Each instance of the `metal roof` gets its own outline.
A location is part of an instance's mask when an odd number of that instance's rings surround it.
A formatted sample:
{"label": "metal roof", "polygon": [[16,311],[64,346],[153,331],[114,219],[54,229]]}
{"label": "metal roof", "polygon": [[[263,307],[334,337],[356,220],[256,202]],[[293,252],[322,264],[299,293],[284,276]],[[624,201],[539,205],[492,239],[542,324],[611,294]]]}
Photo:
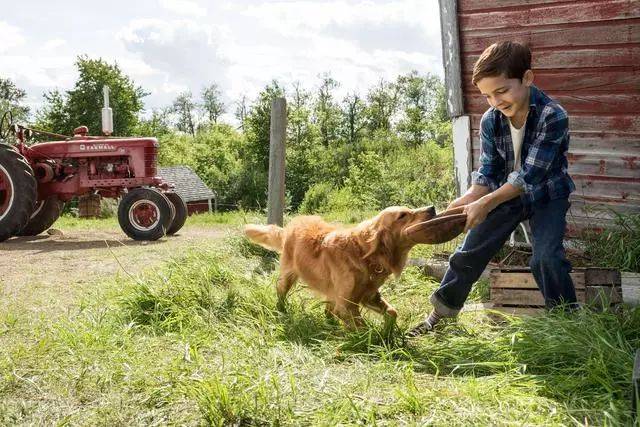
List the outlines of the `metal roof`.
{"label": "metal roof", "polygon": [[211,190],[191,168],[187,166],[172,166],[168,167],[158,167],[158,174],[166,181],[173,184],[177,193],[187,202],[199,201],[211,199],[215,198],[215,193]]}
{"label": "metal roof", "polygon": [[[447,88],[449,95],[459,90],[462,107],[457,115],[470,115],[472,142],[473,169],[477,169],[480,152],[479,127],[481,115],[489,106],[471,82],[473,65],[484,48],[497,41],[512,40],[527,44],[532,50],[535,84],[551,97],[559,101],[569,114],[571,140],[568,157],[570,174],[578,187],[571,197],[572,207],[568,219],[575,226],[596,226],[614,215],[611,210],[623,213],[640,213],[640,2],[624,0],[570,2],[558,0],[441,0],[441,9],[455,12],[440,14],[445,28],[458,28],[458,46],[446,46],[458,56],[459,89],[455,87],[455,79]],[[456,71],[449,61],[445,61],[446,73]]]}

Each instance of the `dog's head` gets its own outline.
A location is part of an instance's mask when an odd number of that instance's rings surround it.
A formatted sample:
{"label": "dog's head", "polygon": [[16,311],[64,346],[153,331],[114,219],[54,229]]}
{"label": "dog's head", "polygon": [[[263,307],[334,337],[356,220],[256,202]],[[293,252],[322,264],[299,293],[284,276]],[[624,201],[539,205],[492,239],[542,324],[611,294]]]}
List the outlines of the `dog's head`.
{"label": "dog's head", "polygon": [[402,271],[409,251],[416,242],[407,236],[406,229],[432,219],[437,215],[434,206],[415,209],[397,206],[393,206],[385,209],[373,218],[361,224],[367,250],[364,256],[365,258],[376,257],[380,265],[397,275]]}

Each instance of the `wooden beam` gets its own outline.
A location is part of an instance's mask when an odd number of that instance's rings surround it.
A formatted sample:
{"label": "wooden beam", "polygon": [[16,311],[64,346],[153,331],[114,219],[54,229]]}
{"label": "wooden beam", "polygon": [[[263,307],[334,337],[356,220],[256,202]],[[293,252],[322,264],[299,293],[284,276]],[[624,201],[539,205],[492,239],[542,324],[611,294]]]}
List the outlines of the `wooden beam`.
{"label": "wooden beam", "polygon": [[286,102],[285,98],[275,98],[271,103],[270,140],[269,175],[268,190],[268,223],[282,226],[283,222],[285,195],[285,145],[287,121]]}
{"label": "wooden beam", "polygon": [[462,77],[460,61],[460,51],[458,22],[457,5],[457,0],[439,0],[440,12],[441,34],[441,38],[443,61],[445,72],[445,81],[447,104],[447,110],[451,118],[460,116],[464,114],[463,100],[462,95]]}

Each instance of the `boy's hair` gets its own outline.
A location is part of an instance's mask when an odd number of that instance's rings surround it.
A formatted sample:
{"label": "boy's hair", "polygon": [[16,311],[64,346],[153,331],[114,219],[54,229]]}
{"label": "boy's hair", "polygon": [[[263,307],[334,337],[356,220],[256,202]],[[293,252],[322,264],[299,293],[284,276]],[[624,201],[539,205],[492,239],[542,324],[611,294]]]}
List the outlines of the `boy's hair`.
{"label": "boy's hair", "polygon": [[517,78],[522,80],[525,71],[531,68],[531,52],[528,47],[519,43],[510,41],[504,41],[493,44],[484,50],[474,65],[472,81],[475,86],[480,79],[487,77],[495,77],[503,74],[508,78]]}

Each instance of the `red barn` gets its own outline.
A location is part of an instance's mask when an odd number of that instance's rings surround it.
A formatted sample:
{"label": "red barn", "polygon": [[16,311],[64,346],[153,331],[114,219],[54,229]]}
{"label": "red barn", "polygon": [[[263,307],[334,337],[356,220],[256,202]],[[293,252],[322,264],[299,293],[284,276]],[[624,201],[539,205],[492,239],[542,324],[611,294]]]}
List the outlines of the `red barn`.
{"label": "red barn", "polygon": [[640,213],[640,0],[582,1],[531,0],[440,0],[440,11],[448,109],[453,120],[456,173],[460,192],[464,192],[469,185],[471,171],[477,169],[480,152],[479,127],[481,115],[489,106],[470,81],[474,63],[484,49],[496,41],[513,40],[526,44],[532,49],[535,84],[563,105],[569,113],[571,138],[569,155],[570,173],[577,187],[571,198],[572,206],[569,216],[570,228],[589,226],[600,227],[613,217],[612,210],[623,213]]}

